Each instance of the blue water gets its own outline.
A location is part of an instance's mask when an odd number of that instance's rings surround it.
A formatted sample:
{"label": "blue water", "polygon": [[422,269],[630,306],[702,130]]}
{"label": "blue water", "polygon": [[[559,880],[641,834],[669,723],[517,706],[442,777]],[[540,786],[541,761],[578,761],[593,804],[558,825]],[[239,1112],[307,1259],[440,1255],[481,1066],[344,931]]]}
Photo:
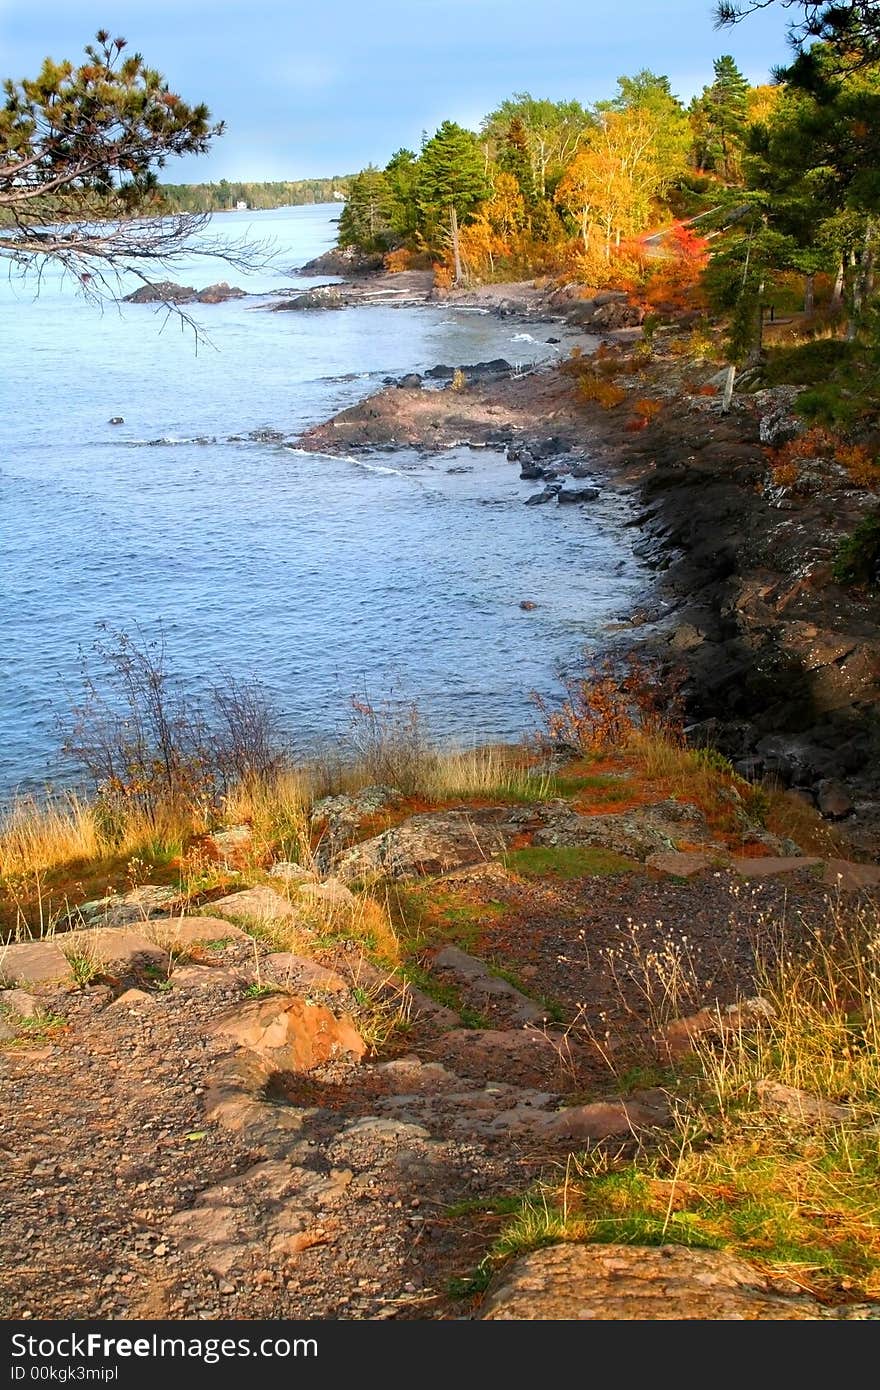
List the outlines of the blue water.
{"label": "blue water", "polygon": [[[213,346],[197,346],[191,331],[147,305],[97,309],[50,275],[36,294],[29,283],[0,280],[0,603],[0,791],[66,778],[58,729],[79,691],[79,653],[95,640],[97,625],[164,633],[173,668],[194,686],[224,671],[263,680],[295,745],[304,752],[344,724],[351,694],[415,698],[436,735],[466,740],[515,737],[533,724],[529,692],[554,688],[554,673],[624,610],[643,578],[630,552],[625,503],[611,491],[590,508],[523,508],[530,486],[498,452],[455,449],[434,457],[409,451],[357,460],[302,454],[290,444],[301,430],[369,394],[386,375],[502,356],[515,363],[552,359],[554,330],[538,326],[530,342],[511,322],[437,306],[267,314],[259,297],[193,309]],[[216,217],[213,233],[273,238],[280,270],[243,275],[210,261],[174,267],[169,278],[199,287],[223,278],[259,294],[298,283],[289,271],[333,244],[338,205]],[[283,442],[228,439],[263,429],[280,431]],[[540,605],[533,613],[519,609],[524,598]]]}

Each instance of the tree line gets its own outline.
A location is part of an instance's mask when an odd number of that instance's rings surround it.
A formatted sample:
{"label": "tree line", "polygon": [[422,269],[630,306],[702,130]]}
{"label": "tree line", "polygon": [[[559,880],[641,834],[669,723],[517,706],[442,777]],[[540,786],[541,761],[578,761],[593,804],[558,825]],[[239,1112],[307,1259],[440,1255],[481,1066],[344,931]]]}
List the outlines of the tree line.
{"label": "tree line", "polygon": [[339,201],[348,195],[351,176],[334,176],[327,178],[316,178],[288,181],[243,182],[221,179],[215,182],[198,184],[159,184],[157,191],[165,208],[172,213],[207,213],[234,209],[242,202],[250,209],[259,210]]}

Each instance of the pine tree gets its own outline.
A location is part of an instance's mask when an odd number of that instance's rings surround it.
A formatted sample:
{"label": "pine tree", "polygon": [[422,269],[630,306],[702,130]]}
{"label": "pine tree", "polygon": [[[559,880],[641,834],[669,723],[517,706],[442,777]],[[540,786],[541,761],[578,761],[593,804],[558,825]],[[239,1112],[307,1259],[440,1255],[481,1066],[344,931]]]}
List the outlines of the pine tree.
{"label": "pine tree", "polygon": [[424,145],[419,163],[418,200],[428,239],[437,238],[441,228],[448,229],[453,254],[456,283],[461,283],[463,277],[459,239],[459,223],[470,218],[491,191],[484,169],[484,160],[476,137],[455,122],[446,121]]}
{"label": "pine tree", "polygon": [[748,104],[749,84],[730,55],[723,55],[714,62],[714,81],[691,105],[699,165],[718,173],[728,182],[736,181],[739,177],[744,138],[748,117]]}
{"label": "pine tree", "polygon": [[389,230],[390,193],[385,175],[372,164],[352,178],[345,207],[339,221],[339,245],[352,246],[366,253],[386,249],[390,243]]}
{"label": "pine tree", "polygon": [[499,150],[497,162],[501,171],[513,176],[518,184],[520,193],[527,208],[531,208],[534,204],[537,196],[527,132],[521,117],[515,116],[510,123]]}

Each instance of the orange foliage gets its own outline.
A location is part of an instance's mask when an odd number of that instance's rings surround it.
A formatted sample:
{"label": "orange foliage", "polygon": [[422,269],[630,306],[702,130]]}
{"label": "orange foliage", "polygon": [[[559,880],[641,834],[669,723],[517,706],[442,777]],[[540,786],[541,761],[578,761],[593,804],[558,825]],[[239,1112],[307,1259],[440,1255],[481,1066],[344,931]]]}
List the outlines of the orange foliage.
{"label": "orange foliage", "polygon": [[637,414],[644,417],[649,420],[654,418],[663,410],[663,403],[657,399],[651,398],[639,398],[634,403],[634,409]]}
{"label": "orange foliage", "polygon": [[387,253],[384,257],[384,266],[387,272],[398,273],[409,270],[412,266],[413,253],[405,248],[398,248]]}
{"label": "orange foliage", "polygon": [[862,445],[839,445],[835,451],[835,460],[845,468],[851,480],[856,486],[873,490],[880,486],[880,466],[875,457]]}
{"label": "orange foliage", "polygon": [[605,380],[594,374],[588,374],[583,376],[578,385],[578,393],[581,399],[586,402],[594,402],[604,409],[613,409],[626,399],[626,391],[611,381]]}
{"label": "orange foliage", "polygon": [[443,263],[435,263],[432,268],[435,288],[442,290],[450,290],[454,281],[454,273],[451,267]]}

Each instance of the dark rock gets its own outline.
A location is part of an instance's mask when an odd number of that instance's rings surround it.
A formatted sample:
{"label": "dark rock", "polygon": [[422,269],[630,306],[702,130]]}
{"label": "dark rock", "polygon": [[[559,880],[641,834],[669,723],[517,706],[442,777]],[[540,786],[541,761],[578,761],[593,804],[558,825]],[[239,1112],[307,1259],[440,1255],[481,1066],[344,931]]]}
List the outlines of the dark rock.
{"label": "dark rock", "polygon": [[596,500],[600,496],[599,489],[593,487],[578,489],[560,489],[557,494],[557,501],[560,505],[571,504],[580,504]]}
{"label": "dark rock", "polygon": [[367,274],[383,268],[384,262],[383,256],[377,253],[369,254],[358,251],[353,247],[331,249],[290,273],[297,273],[304,276]]}
{"label": "dark rock", "polygon": [[419,389],[422,385],[422,377],[417,373],[409,373],[400,379],[396,384],[401,389]]}
{"label": "dark rock", "polygon": [[118,417],[113,417],[107,422],[111,425],[120,425],[125,423],[124,418],[117,416]]}
{"label": "dark rock", "polygon": [[734,769],[737,774],[749,781],[757,781],[762,777],[764,770],[764,761],[760,757],[752,756],[735,760]]}
{"label": "dark rock", "polygon": [[505,359],[500,358],[473,364],[462,364],[459,368],[454,368],[445,364],[440,364],[426,371],[424,375],[427,379],[442,380],[451,380],[457,370],[461,371],[468,380],[487,378],[500,375],[509,374],[513,369],[511,364]]}
{"label": "dark rock", "polygon": [[557,489],[548,487],[542,491],[531,495],[525,500],[524,506],[534,506],[546,504],[554,500],[557,494]]}
{"label": "dark rock", "polygon": [[520,608],[525,611],[534,611],[538,606],[534,601],[528,600],[522,600],[519,604]]}
{"label": "dark rock", "polygon": [[246,292],[239,287],[230,286],[227,282],[219,282],[200,291],[195,295],[196,302],[207,304],[221,303],[246,296]]}
{"label": "dark rock", "polygon": [[141,285],[138,289],[123,297],[123,302],[138,304],[171,303],[178,304],[191,302],[196,298],[197,292],[193,287],[186,287],[167,281]]}
{"label": "dark rock", "polygon": [[818,783],[817,796],[818,809],[824,818],[832,820],[841,820],[852,814],[854,807],[853,803],[848,793],[842,784],[832,779],[824,779]]}
{"label": "dark rock", "polygon": [[557,337],[548,337],[545,341],[549,344],[559,344],[561,340]]}
{"label": "dark rock", "polygon": [[540,466],[532,465],[521,467],[520,475],[520,479],[524,481],[536,481],[541,479],[545,476],[544,471]]}

